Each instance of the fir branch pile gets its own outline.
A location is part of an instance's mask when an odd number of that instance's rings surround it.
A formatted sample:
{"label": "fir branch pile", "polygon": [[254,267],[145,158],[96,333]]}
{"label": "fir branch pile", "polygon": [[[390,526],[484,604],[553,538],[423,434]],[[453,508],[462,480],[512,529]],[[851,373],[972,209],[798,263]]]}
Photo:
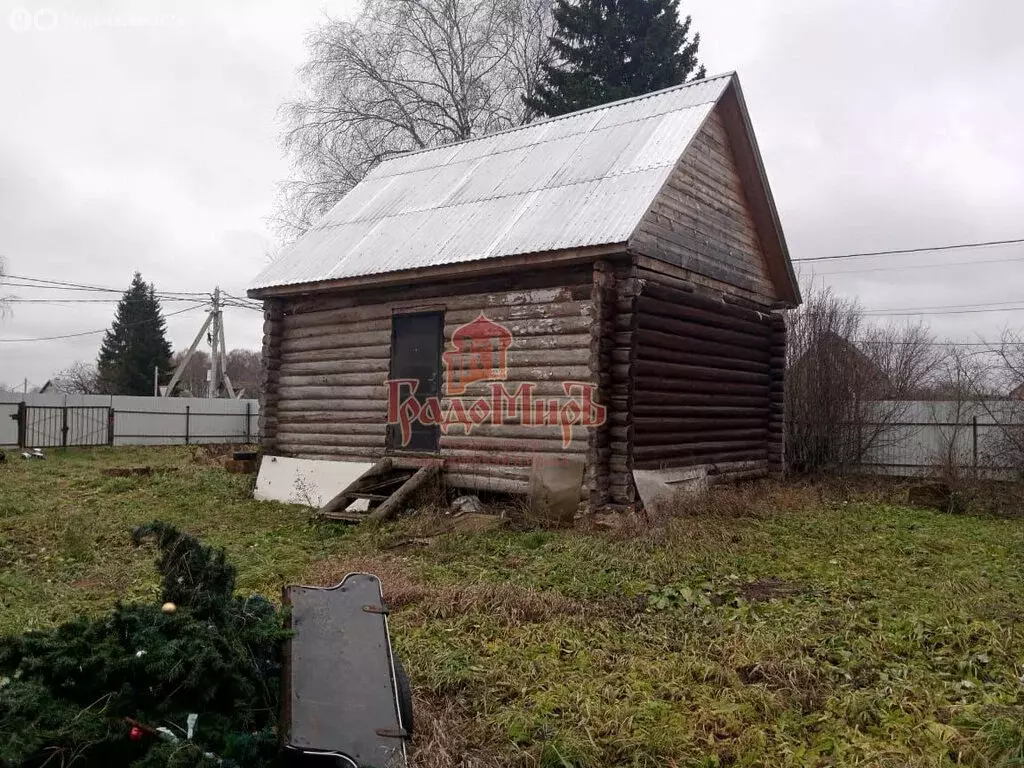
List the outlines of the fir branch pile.
{"label": "fir branch pile", "polygon": [[[162,576],[162,603],[117,605],[110,614],[97,618],[81,618],[48,631],[0,639],[0,766],[135,766],[139,768],[202,766],[271,766],[279,757],[275,727],[279,710],[281,645],[287,635],[282,619],[271,603],[259,596],[245,598],[234,596],[236,572],[222,550],[209,547],[159,520],[134,531],[134,544],[153,539],[161,552],[157,567]],[[191,742],[186,739],[186,722],[190,713],[199,715]],[[153,732],[167,727],[178,739],[175,744]],[[130,737],[134,722],[143,728]]]}

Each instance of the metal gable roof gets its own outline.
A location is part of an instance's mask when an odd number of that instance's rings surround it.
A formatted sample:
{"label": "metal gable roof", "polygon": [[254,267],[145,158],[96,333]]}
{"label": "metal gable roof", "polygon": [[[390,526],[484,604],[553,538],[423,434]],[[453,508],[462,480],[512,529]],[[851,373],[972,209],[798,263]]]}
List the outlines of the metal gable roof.
{"label": "metal gable roof", "polygon": [[466,141],[402,155],[379,164],[311,229],[255,279],[249,289],[261,289],[378,274],[513,255],[627,242],[672,170],[733,78],[723,75]]}

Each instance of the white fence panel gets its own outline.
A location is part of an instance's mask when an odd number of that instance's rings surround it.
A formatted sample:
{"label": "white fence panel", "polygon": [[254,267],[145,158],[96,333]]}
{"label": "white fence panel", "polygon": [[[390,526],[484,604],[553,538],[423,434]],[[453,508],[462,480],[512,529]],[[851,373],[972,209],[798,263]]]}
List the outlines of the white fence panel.
{"label": "white fence panel", "polygon": [[64,440],[62,432],[67,425],[67,445],[105,444],[109,436],[110,409],[113,409],[113,445],[161,445],[258,441],[258,401],[196,398],[164,398],[120,396],[0,393],[0,446],[17,446],[19,425],[16,420],[20,402],[31,408],[55,409],[32,411],[27,426],[26,443],[51,446],[61,445]]}
{"label": "white fence panel", "polygon": [[1001,455],[1000,446],[1008,430],[1024,430],[1024,402],[1009,400],[991,401],[916,401],[879,403],[879,413],[891,414],[884,426],[868,425],[866,429],[879,434],[862,461],[862,467],[869,472],[902,476],[927,475],[950,463],[964,470],[977,470],[980,476],[994,478],[1009,478],[1011,474]]}

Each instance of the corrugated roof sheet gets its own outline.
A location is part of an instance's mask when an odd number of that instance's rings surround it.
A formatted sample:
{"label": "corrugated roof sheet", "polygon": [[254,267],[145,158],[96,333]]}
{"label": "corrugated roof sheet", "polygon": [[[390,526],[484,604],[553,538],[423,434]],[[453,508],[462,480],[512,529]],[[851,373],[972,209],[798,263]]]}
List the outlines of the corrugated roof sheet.
{"label": "corrugated roof sheet", "polygon": [[250,288],[257,289],[339,279],[514,255],[627,241],[675,165],[729,84],[732,75],[724,75],[442,147],[405,154],[381,163],[327,213],[322,220],[258,276]]}

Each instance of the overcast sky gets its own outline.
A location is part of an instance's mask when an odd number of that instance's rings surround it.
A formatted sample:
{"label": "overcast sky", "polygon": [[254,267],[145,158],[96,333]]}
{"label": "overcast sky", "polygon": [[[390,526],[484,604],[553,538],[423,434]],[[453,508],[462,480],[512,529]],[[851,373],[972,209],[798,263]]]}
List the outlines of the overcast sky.
{"label": "overcast sky", "polygon": [[[238,296],[263,265],[274,242],[264,219],[272,210],[275,184],[289,173],[278,145],[277,107],[295,93],[306,33],[327,13],[349,17],[356,3],[337,0],[255,0],[233,4],[0,0],[0,251],[11,274],[121,287],[139,270],[162,291],[211,291],[216,284]],[[1022,96],[1024,4],[1002,0],[682,0],[702,38],[700,54],[710,73],[738,70],[793,257],[803,257],[1024,236],[1024,102]],[[1007,246],[942,254],[836,262],[816,269],[816,279],[879,309],[1024,300],[1024,246]],[[101,335],[59,341],[0,344],[0,383],[40,382],[77,360],[94,361]],[[41,337],[104,328],[111,322],[113,304],[43,305],[20,303],[0,325],[0,339]],[[995,336],[1007,322],[1024,326],[1024,312],[933,316],[928,320],[938,334],[964,340]],[[229,347],[259,348],[262,321],[258,313],[230,309],[225,322]],[[189,344],[203,314],[192,312],[168,319],[171,340],[176,349]],[[1016,258],[1023,261],[939,267],[941,263]],[[23,298],[41,298],[43,292],[7,289]],[[166,314],[190,305],[165,304]]]}

